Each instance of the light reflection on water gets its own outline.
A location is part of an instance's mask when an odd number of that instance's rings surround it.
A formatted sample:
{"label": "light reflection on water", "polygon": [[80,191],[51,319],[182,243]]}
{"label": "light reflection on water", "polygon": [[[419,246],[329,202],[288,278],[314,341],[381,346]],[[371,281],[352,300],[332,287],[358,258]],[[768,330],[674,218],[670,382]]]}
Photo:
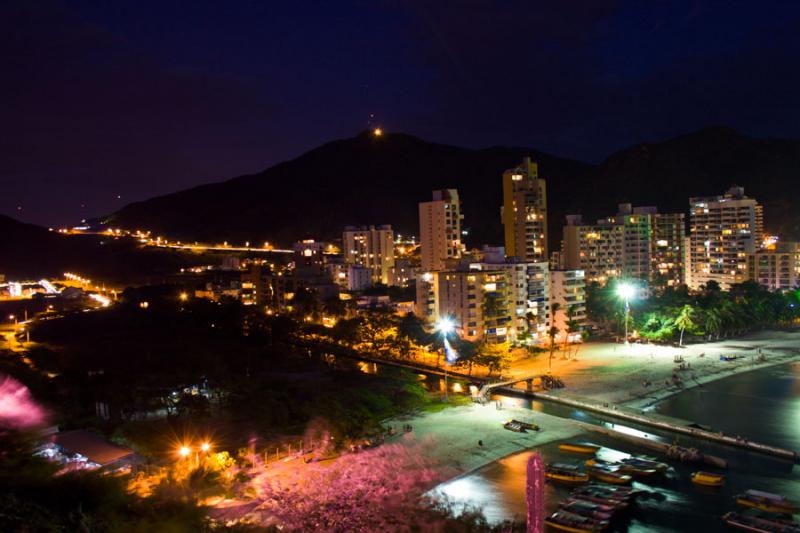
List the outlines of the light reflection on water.
{"label": "light reflection on water", "polygon": [[[690,481],[690,473],[704,467],[672,462],[672,471],[666,478],[633,485],[659,493],[657,498],[641,500],[631,514],[629,523],[618,526],[617,531],[644,532],[725,531],[720,515],[735,508],[733,501],[735,495],[751,487],[783,494],[800,503],[800,484],[791,464],[784,461],[708,443],[694,443],[689,439],[680,437],[680,443],[685,446],[697,444],[708,453],[723,457],[729,461],[726,485],[718,490],[695,486]],[[797,450],[800,444],[800,363],[761,370],[729,378],[687,391],[664,402],[657,407],[657,412],[709,425],[730,434],[739,434],[774,445]],[[487,520],[494,523],[516,517],[521,520],[525,515],[525,466],[531,451],[524,451],[491,464],[469,475],[441,485],[435,489],[448,496],[452,501],[481,507]],[[626,433],[671,442],[675,435],[656,435],[648,428],[622,426],[573,409],[513,397],[514,405],[601,424]],[[648,454],[652,452],[598,435],[588,434],[575,438],[603,445],[599,457],[608,460],[617,460],[628,453]],[[561,452],[556,442],[538,448],[546,462],[563,462],[579,465],[586,458]],[[568,495],[569,489],[547,483],[547,512],[554,511],[559,501]],[[503,397],[502,402],[510,404],[513,398]]]}

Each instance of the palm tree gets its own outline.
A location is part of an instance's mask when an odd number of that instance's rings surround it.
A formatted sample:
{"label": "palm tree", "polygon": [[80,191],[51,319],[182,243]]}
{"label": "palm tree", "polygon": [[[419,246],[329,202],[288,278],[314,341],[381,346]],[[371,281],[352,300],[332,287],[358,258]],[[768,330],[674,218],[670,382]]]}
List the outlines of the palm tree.
{"label": "palm tree", "polygon": [[[550,338],[550,349],[548,367],[548,372],[551,372],[552,366],[552,360],[553,354],[555,347],[555,338],[560,330],[554,326],[548,329],[548,335]],[[554,304],[555,307],[559,304]]]}
{"label": "palm tree", "polygon": [[696,325],[692,319],[694,313],[694,309],[689,305],[687,304],[682,307],[680,312],[678,316],[675,320],[675,325],[680,328],[680,333],[679,346],[682,346],[682,342],[684,334],[684,332],[687,328],[691,328]]}
{"label": "palm tree", "polygon": [[566,320],[565,336],[564,345],[565,357],[569,356],[568,355],[568,348],[569,334],[576,331],[579,327],[577,322],[573,318],[575,314],[575,305],[571,305],[567,307],[566,312],[567,322]]}
{"label": "palm tree", "polygon": [[715,335],[718,339],[721,331],[723,320],[720,312],[716,309],[709,309],[705,311],[704,324],[704,328],[709,340]]}

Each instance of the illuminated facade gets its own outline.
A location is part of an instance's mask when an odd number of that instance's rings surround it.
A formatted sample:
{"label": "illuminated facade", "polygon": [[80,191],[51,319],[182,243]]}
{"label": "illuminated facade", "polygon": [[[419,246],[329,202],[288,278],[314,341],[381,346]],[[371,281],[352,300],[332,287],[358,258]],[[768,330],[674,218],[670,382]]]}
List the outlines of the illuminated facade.
{"label": "illuminated facade", "polygon": [[516,340],[522,337],[527,337],[533,342],[540,342],[546,339],[550,321],[550,307],[549,303],[550,283],[548,263],[523,263],[512,259],[502,262],[490,262],[485,258],[483,263],[470,263],[470,268],[474,270],[490,270],[505,271],[508,276],[508,297],[509,313],[511,320],[508,333],[511,340]]}
{"label": "illuminated facade", "polygon": [[538,177],[538,165],[526,157],[519,167],[505,171],[503,175],[503,205],[501,209],[501,217],[504,228],[504,237],[506,253],[510,257],[516,257],[525,262],[539,263],[548,261],[547,224],[547,205],[546,182]]}
{"label": "illuminated facade", "polygon": [[416,314],[432,323],[446,317],[454,321],[460,337],[473,341],[485,340],[490,343],[500,343],[510,340],[510,327],[512,323],[510,304],[510,278],[508,272],[500,270],[428,271],[418,276]]}
{"label": "illuminated facade", "polygon": [[690,269],[687,279],[690,289],[698,290],[709,281],[715,281],[726,291],[732,284],[739,283],[748,278],[748,254],[755,254],[761,243],[763,232],[763,210],[756,200],[744,195],[744,189],[740,187],[733,187],[721,196],[690,198],[690,231],[687,269]]}
{"label": "illuminated facade", "polygon": [[394,265],[394,235],[390,225],[376,226],[346,227],[343,233],[343,253],[346,265],[356,265],[368,268],[372,271],[372,283],[389,284],[389,271]]}
{"label": "illuminated facade", "polygon": [[640,207],[632,208],[630,204],[621,204],[617,215],[600,220],[595,224],[584,224],[580,215],[569,215],[564,230],[561,258],[564,268],[584,270],[587,281],[606,282],[611,278],[617,277],[640,280],[651,286],[659,287],[680,285],[684,280],[683,256],[684,240],[684,217],[682,213],[662,214],[653,207]]}
{"label": "illuminated facade", "polygon": [[419,206],[420,239],[421,249],[421,268],[425,271],[443,270],[446,260],[459,258],[465,249],[461,241],[461,223],[463,219],[457,190],[452,189],[433,191],[433,201],[421,202]]}
{"label": "illuminated facade", "polygon": [[748,277],[771,291],[782,291],[793,290],[800,287],[800,243],[794,242],[787,242],[774,244],[767,249],[762,249],[748,255]]}
{"label": "illuminated facade", "polygon": [[[587,317],[586,313],[585,276],[583,270],[552,270],[550,274],[550,304],[553,308],[557,303],[557,309],[553,314],[551,325],[559,330],[556,339],[563,339],[569,329],[569,341],[580,341],[581,331],[586,324]],[[574,327],[570,327],[571,321]]]}

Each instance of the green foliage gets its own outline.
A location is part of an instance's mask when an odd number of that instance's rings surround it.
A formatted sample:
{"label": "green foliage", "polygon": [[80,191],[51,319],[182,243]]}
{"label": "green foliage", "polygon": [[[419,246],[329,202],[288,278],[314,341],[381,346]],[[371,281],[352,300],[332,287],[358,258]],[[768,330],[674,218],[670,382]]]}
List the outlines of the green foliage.
{"label": "green foliage", "polygon": [[[642,337],[656,341],[667,342],[676,340],[682,344],[686,335],[704,336],[709,339],[741,334],[756,329],[771,327],[787,327],[797,322],[800,317],[800,304],[796,293],[771,292],[751,280],[733,286],[730,291],[722,291],[717,283],[709,282],[698,294],[690,294],[685,286],[667,289],[646,301],[631,301],[633,322],[628,326],[638,330]],[[616,293],[616,280],[611,280],[605,287],[594,283],[587,286],[587,309],[591,320],[620,333],[624,327],[623,305]]]}

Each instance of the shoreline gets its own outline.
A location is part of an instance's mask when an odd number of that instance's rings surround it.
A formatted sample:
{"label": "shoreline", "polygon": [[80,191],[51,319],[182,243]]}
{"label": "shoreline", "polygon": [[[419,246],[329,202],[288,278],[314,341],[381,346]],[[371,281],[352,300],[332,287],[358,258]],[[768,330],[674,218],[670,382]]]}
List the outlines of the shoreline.
{"label": "shoreline", "polygon": [[[615,404],[649,415],[658,415],[652,412],[657,404],[682,392],[733,376],[776,366],[800,361],[800,332],[761,332],[747,337],[696,344],[681,348],[641,345],[624,348],[601,343],[585,347],[579,364],[571,360],[563,361],[554,372],[561,377],[563,372],[569,388],[556,391],[558,396],[579,397],[599,403]],[[523,420],[534,418],[544,428],[538,438],[515,441],[506,437],[493,438],[493,443],[499,447],[491,453],[478,453],[473,446],[457,446],[437,454],[440,460],[459,463],[458,474],[442,483],[452,482],[492,463],[555,441],[565,440],[585,432],[575,420],[554,416],[524,408],[507,408],[497,412],[504,414],[494,417],[496,436],[512,433],[502,428],[501,419],[517,418]],[[684,380],[681,389],[670,386],[634,396],[643,376],[663,380],[674,372],[677,364],[673,358],[678,354],[693,363],[692,377]],[[458,427],[459,421],[466,422],[465,414],[453,412],[458,407],[445,409],[437,414],[452,421],[457,427],[439,428],[435,423],[426,427],[425,433],[438,438],[446,434],[445,442],[477,439],[475,431],[468,426]],[[739,361],[719,361],[719,354],[753,352],[761,349],[768,359],[763,362],[755,362],[748,353]],[[425,415],[399,419],[399,423],[411,423],[416,429]],[[516,392],[524,394],[525,390],[514,386]],[[490,404],[478,408],[495,410]],[[706,426],[709,421],[692,421]],[[547,431],[548,426],[558,427],[555,431]],[[654,377],[660,372],[662,377]]]}

